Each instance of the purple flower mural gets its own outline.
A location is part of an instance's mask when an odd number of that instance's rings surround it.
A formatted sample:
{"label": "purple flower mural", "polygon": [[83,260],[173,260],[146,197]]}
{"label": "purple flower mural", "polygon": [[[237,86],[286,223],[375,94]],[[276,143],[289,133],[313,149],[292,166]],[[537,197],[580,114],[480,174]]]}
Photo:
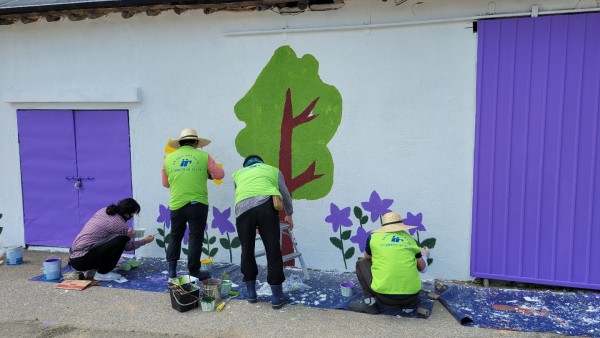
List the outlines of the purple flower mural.
{"label": "purple flower mural", "polygon": [[332,224],[333,232],[337,232],[341,225],[342,226],[348,227],[352,226],[352,222],[350,219],[350,207],[347,207],[341,210],[334,203],[330,203],[330,215],[325,218],[325,221]]}
{"label": "purple flower mural", "polygon": [[[378,227],[381,223],[381,218],[384,214],[392,211],[390,208],[393,203],[393,199],[382,199],[375,189],[371,194],[367,202],[361,202],[362,209],[358,206],[353,207],[353,212],[357,222],[356,232],[352,235],[353,230],[349,230],[343,231],[344,227],[351,227],[353,224],[350,218],[350,208],[340,208],[334,203],[330,203],[330,214],[325,218],[325,222],[331,224],[333,232],[339,232],[339,237],[330,237],[330,242],[336,247],[341,250],[344,263],[347,269],[347,260],[354,256],[355,247],[351,247],[346,250],[344,246],[344,241],[348,240],[352,243],[357,246],[360,252],[364,253],[366,246],[366,241],[371,232],[366,230],[363,226],[369,223],[369,212],[371,221]],[[419,247],[427,246],[430,249],[434,248],[436,243],[436,239],[432,237],[421,240],[419,233],[427,230],[423,223],[423,213],[414,213],[408,212],[406,217],[403,221],[405,224],[415,226],[415,228],[408,231],[415,239]],[[430,264],[434,261],[430,257],[427,262]]]}
{"label": "purple flower mural", "polygon": [[162,224],[162,228],[157,228],[158,235],[160,235],[163,239],[156,238],[156,242],[159,247],[164,248],[166,255],[168,245],[170,238],[170,233],[167,233],[167,229],[170,228],[170,210],[166,205],[159,204],[159,215],[156,221]]}
{"label": "purple flower mural", "polygon": [[339,237],[330,237],[330,242],[336,247],[341,250],[345,266],[347,269],[347,264],[346,260],[351,258],[354,254],[356,248],[351,247],[345,250],[343,245],[344,241],[349,239],[351,235],[351,230],[342,231],[342,227],[348,227],[352,226],[352,222],[350,219],[350,207],[347,207],[340,210],[338,206],[331,202],[330,207],[330,214],[325,219],[325,221],[331,224],[333,232],[339,232]]}
{"label": "purple flower mural", "polygon": [[232,250],[241,246],[241,243],[238,237],[230,238],[229,233],[236,233],[236,228],[229,219],[231,215],[231,208],[227,208],[222,212],[217,208],[213,206],[213,220],[211,224],[211,228],[216,228],[220,231],[221,235],[226,235],[226,239],[225,237],[220,238],[219,241],[221,245],[224,249],[229,250],[230,258],[230,262],[233,262]]}
{"label": "purple flower mural", "polygon": [[369,231],[370,232],[365,231],[363,227],[358,227],[356,234],[350,238],[351,242],[358,244],[360,252],[364,253],[366,247],[366,243],[367,239],[371,232]]}
{"label": "purple flower mural", "polygon": [[413,235],[417,231],[425,231],[426,229],[422,223],[423,216],[421,212],[416,215],[414,215],[410,212],[408,212],[406,217],[403,221],[403,223],[407,225],[415,226],[417,227],[409,230],[408,230],[411,235]]}
{"label": "purple flower mural", "polygon": [[371,194],[368,202],[361,202],[362,207],[367,211],[371,213],[371,221],[374,222],[387,212],[392,212],[389,208],[394,201],[391,199],[381,199],[379,195],[375,190]]}
{"label": "purple flower mural", "polygon": [[213,207],[213,219],[211,225],[212,228],[217,228],[223,236],[225,233],[236,232],[235,226],[228,220],[231,215],[231,208],[228,208],[221,213],[217,207]]}
{"label": "purple flower mural", "polygon": [[164,224],[166,228],[170,228],[170,209],[164,205],[160,204],[159,207],[159,215],[156,221],[159,223],[164,223]]}

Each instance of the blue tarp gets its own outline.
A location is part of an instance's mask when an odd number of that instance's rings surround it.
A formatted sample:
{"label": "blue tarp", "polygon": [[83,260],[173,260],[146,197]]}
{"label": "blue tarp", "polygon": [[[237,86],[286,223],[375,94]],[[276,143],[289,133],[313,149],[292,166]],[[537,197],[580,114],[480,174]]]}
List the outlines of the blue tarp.
{"label": "blue tarp", "polygon": [[[303,270],[296,268],[286,268],[285,272],[287,281],[301,281],[296,284],[287,284],[292,305],[322,308],[347,310],[350,301],[362,299],[362,291],[354,273],[350,273],[309,270],[310,280],[303,280]],[[129,281],[124,283],[110,282],[98,282],[100,286],[156,292],[167,292],[166,272],[167,264],[164,259],[150,258],[140,258],[141,263],[140,267],[129,271],[117,271]],[[224,274],[239,287],[232,289],[241,293],[238,299],[246,299],[246,292],[243,284],[239,265],[233,264],[214,264],[210,272],[213,278],[223,279]],[[382,314],[405,317],[418,318],[424,318],[429,317],[418,314],[415,308],[401,309],[394,307],[381,307]],[[427,298],[427,291],[422,291],[417,307],[427,309],[431,314],[433,307],[433,301]],[[353,289],[354,293],[352,297],[342,297],[340,284],[351,280],[355,285]],[[259,265],[259,285],[266,282],[266,267]],[[178,270],[178,275],[186,275],[187,270],[181,261]],[[269,296],[259,294],[259,302],[270,302]],[[423,282],[423,290],[432,290],[432,284]],[[34,281],[44,281],[43,275],[30,279]],[[71,267],[65,266],[61,271],[66,272],[71,271]]]}
{"label": "blue tarp", "polygon": [[600,292],[580,291],[565,292],[486,288],[472,286],[454,285],[444,285],[439,298],[442,303],[461,324],[468,326],[519,331],[552,332],[557,334],[600,337]]}

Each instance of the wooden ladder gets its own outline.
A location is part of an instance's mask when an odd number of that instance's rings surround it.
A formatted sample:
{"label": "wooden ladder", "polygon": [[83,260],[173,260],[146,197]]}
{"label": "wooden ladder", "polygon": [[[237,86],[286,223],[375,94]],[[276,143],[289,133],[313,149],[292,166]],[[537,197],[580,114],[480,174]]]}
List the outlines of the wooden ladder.
{"label": "wooden ladder", "polygon": [[[284,234],[285,235],[289,236],[292,242],[293,246],[293,252],[282,257],[284,262],[297,259],[299,260],[302,268],[305,280],[309,280],[310,278],[307,268],[301,253],[298,248],[297,242],[292,230],[288,223],[280,223],[280,244]],[[264,249],[255,252],[255,257],[257,258],[265,255],[266,253]],[[260,240],[260,236],[257,236],[257,241]]]}

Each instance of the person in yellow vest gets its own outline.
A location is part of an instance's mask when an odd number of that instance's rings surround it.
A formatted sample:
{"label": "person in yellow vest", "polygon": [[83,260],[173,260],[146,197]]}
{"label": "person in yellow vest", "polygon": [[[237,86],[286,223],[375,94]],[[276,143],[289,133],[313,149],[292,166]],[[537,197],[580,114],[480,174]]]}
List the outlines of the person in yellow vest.
{"label": "person in yellow vest", "polygon": [[189,274],[202,280],[210,278],[210,273],[206,271],[200,271],[200,259],[202,251],[203,240],[208,214],[208,198],[207,179],[223,179],[224,171],[217,164],[208,153],[196,149],[210,144],[210,140],[199,138],[196,131],[190,127],[181,131],[179,138],[168,144],[176,150],[165,157],[162,173],[162,182],[163,186],[170,189],[170,197],[169,206],[170,210],[171,230],[166,256],[168,263],[168,278],[176,278],[177,262],[180,258],[181,244],[186,229],[189,225],[188,264]]}
{"label": "person in yellow vest", "polygon": [[286,215],[284,220],[293,229],[293,212],[292,199],[286,185],[282,173],[275,167],[265,164],[261,157],[252,154],[243,161],[243,168],[233,173],[233,177],[236,189],[235,194],[235,208],[237,233],[241,243],[241,270],[246,287],[249,304],[258,302],[256,291],[256,279],[258,272],[255,256],[255,246],[256,232],[258,231],[264,244],[267,261],[267,279],[272,291],[272,309],[279,309],[289,302],[289,297],[283,293],[283,284],[285,280],[280,242],[280,225],[277,207],[273,195],[283,199],[283,206]]}
{"label": "person in yellow vest", "polygon": [[372,314],[379,314],[378,301],[385,305],[403,307],[413,304],[417,301],[421,287],[421,281],[419,272],[424,273],[427,269],[427,259],[429,252],[427,247],[419,248],[414,238],[405,231],[416,227],[403,224],[401,216],[393,211],[382,216],[382,227],[373,231],[367,239],[364,257],[356,262],[356,273],[364,294],[364,300],[350,302],[349,309],[356,312]]}

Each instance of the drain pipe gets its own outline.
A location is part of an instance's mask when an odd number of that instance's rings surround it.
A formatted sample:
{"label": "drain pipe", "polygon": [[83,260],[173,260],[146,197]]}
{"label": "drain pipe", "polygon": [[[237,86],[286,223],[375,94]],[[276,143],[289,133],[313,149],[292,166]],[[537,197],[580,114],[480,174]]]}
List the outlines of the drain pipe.
{"label": "drain pipe", "polygon": [[535,17],[545,15],[572,14],[582,13],[599,12],[600,8],[572,9],[544,11],[538,11],[538,6],[533,6],[531,12],[526,12],[473,16],[468,17],[452,18],[436,19],[416,21],[410,21],[394,23],[353,25],[343,26],[315,27],[299,28],[285,28],[269,30],[237,31],[226,32],[222,34],[227,37],[279,34],[284,33],[304,33],[321,32],[344,31],[371,29],[382,29],[409,26],[425,25],[430,24],[436,24],[471,21],[477,21],[487,19],[512,18],[517,17]]}

